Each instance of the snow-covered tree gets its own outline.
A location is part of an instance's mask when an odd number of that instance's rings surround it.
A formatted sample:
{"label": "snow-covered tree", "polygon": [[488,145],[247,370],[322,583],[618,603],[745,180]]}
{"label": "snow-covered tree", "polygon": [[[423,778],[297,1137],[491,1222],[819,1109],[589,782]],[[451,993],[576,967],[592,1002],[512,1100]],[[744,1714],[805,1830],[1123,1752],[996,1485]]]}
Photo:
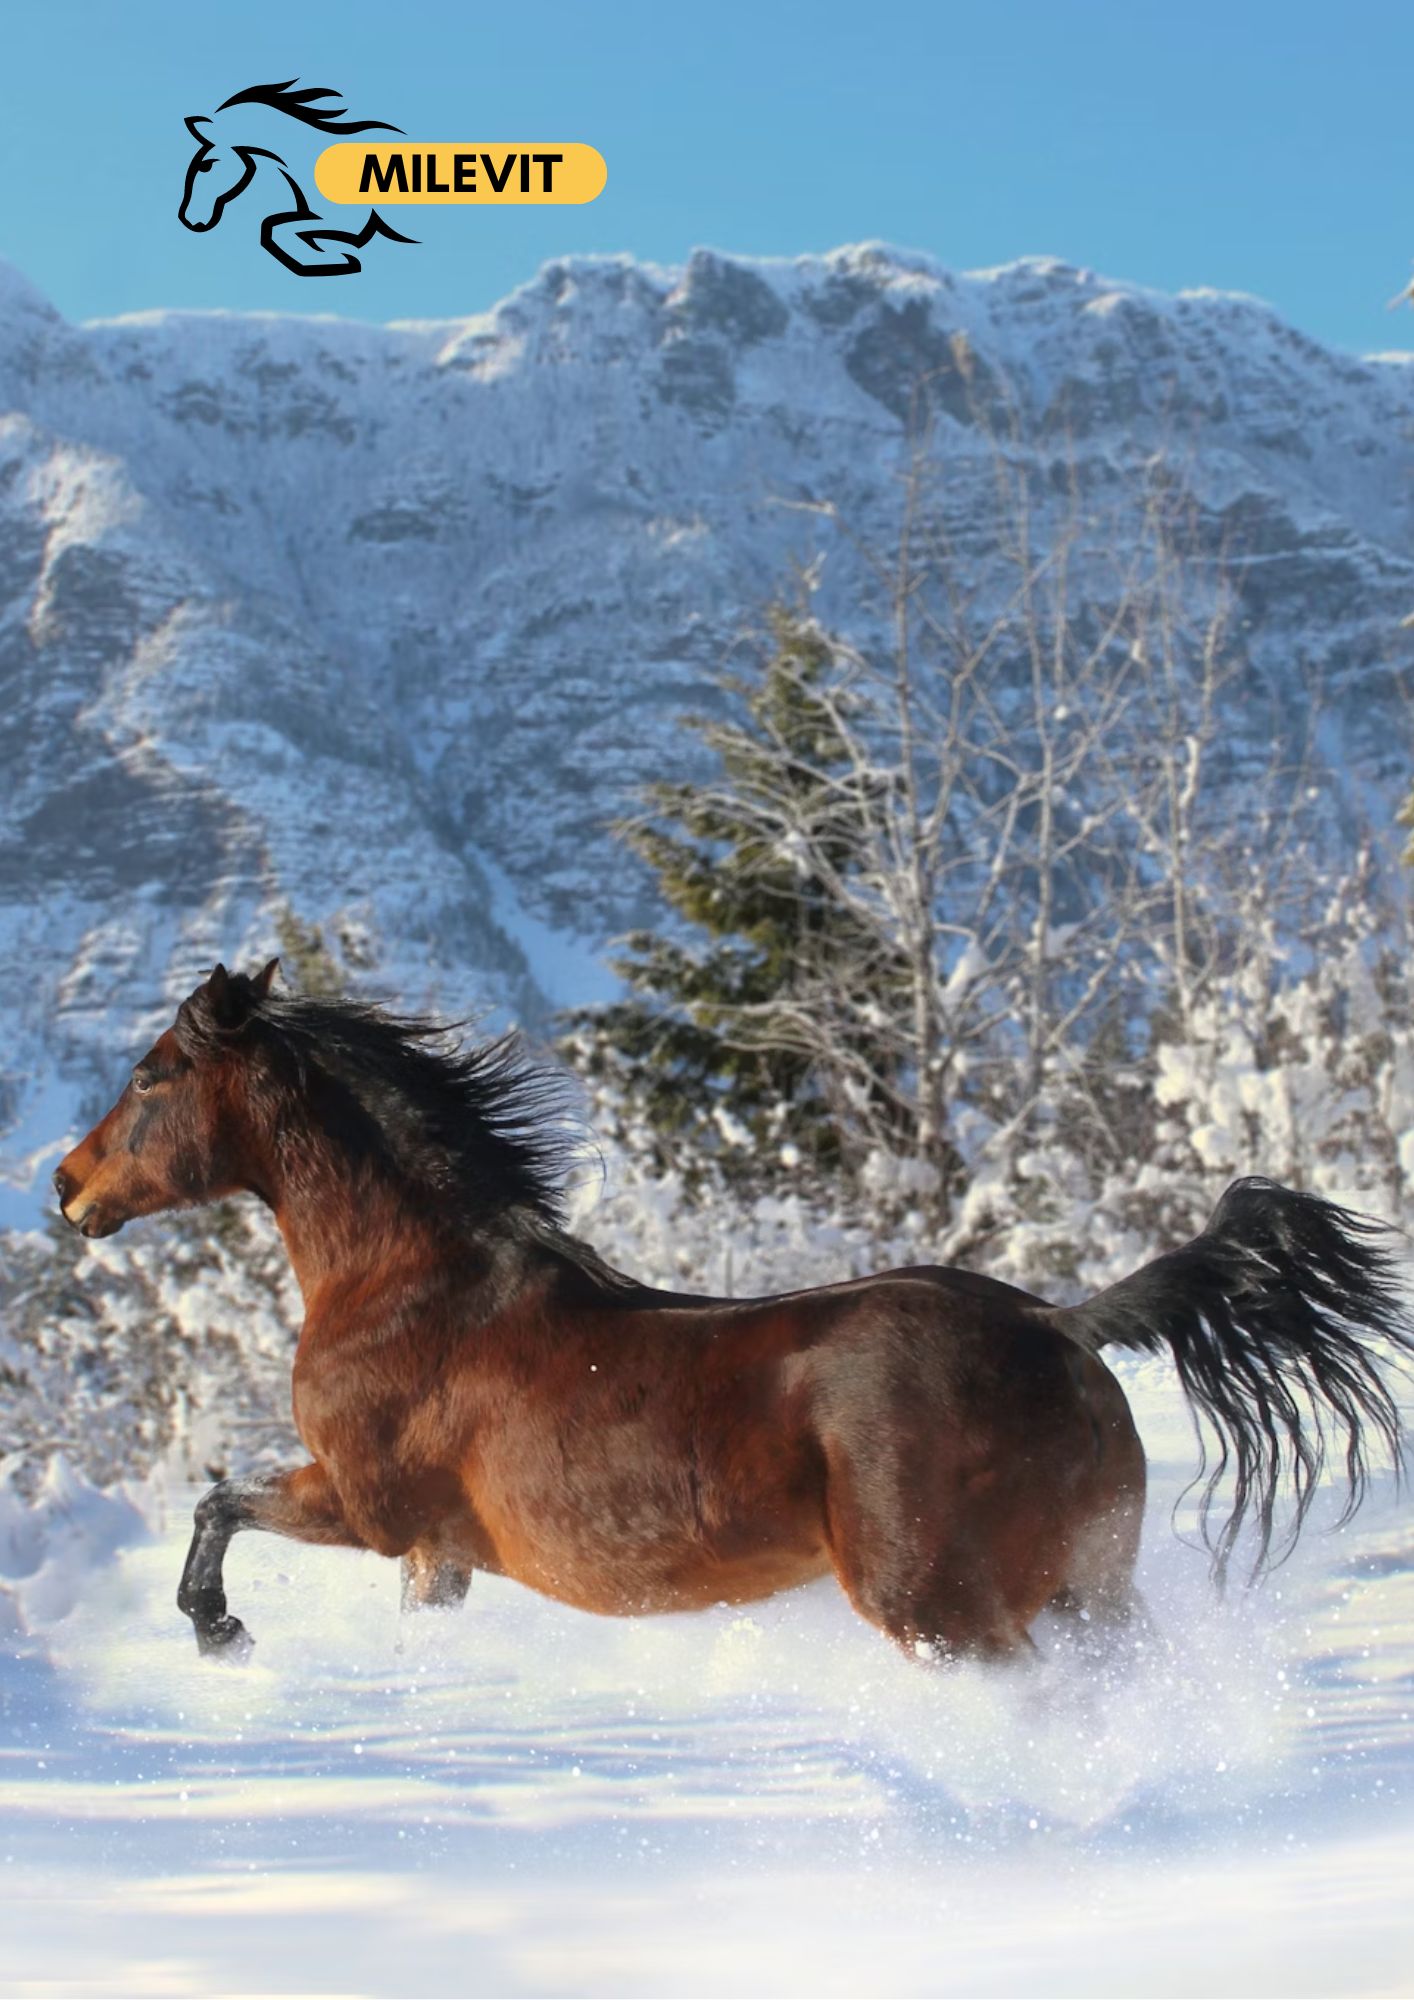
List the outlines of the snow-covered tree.
{"label": "snow-covered tree", "polygon": [[622,963],[630,999],[576,1023],[580,1055],[669,1146],[709,1128],[757,1162],[837,1160],[875,1201],[898,1195],[940,1212],[983,1148],[1008,1152],[1030,1143],[1064,1106],[1073,1142],[1119,1156],[1133,1138],[1113,1125],[1111,1071],[1144,1044],[1145,982],[1159,968],[1185,1013],[1214,949],[1193,868],[1219,684],[1232,667],[1221,569],[1188,548],[1160,466],[1140,466],[1118,500],[1089,504],[1069,477],[1045,478],[1001,436],[993,441],[995,512],[986,533],[998,555],[978,578],[949,518],[947,471],[926,421],[913,437],[902,477],[898,543],[884,553],[859,542],[833,504],[812,503],[824,542],[848,540],[875,587],[857,622],[881,635],[869,646],[825,629],[809,609],[775,614],[774,645],[759,675],[723,677],[724,717],[697,724],[716,761],[704,779],[656,786],[623,833],[656,874],[667,905],[707,939],[695,944],[668,927],[630,939]]}
{"label": "snow-covered tree", "polygon": [[[838,674],[840,643],[812,617],[807,600],[769,606],[753,656],[718,675],[722,713],[688,718],[717,765],[711,784],[662,781],[646,791],[640,812],[620,824],[621,837],[651,868],[666,905],[697,932],[699,942],[642,929],[626,938],[614,964],[630,990],[621,1002],[573,1016],[568,1048],[591,1077],[613,1081],[627,1111],[642,1118],[666,1154],[687,1140],[693,1158],[716,1157],[736,1177],[759,1178],[763,1163],[836,1167],[851,1128],[848,1112],[855,1092],[871,1095],[882,1120],[893,1118],[900,1053],[888,1032],[889,1009],[906,990],[908,967],[839,891],[859,868],[862,812],[848,728],[851,699]],[[836,1061],[820,1063],[817,1035],[806,1026],[823,991],[850,996],[849,1018],[836,1020]]]}

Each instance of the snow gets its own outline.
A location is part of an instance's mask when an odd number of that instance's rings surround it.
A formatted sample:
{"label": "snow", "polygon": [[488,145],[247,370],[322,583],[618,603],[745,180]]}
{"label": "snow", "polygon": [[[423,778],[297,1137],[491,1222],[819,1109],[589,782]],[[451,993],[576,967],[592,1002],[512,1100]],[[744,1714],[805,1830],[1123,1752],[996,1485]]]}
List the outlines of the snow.
{"label": "snow", "polygon": [[1000,1994],[1391,1993],[1408,1988],[1407,1842],[1414,1827],[1414,1549],[1409,1508],[1385,1477],[1353,1525],[1336,1534],[1313,1529],[1264,1592],[1216,1601],[1200,1553],[1173,1535],[1168,1517],[1193,1469],[1193,1441],[1171,1370],[1148,1360],[1121,1362],[1155,1476],[1140,1575],[1158,1637],[1096,1657],[1043,1623],[1038,1667],[926,1669],[895,1654],[827,1583],[753,1607],[658,1619],[598,1620],[481,1576],[464,1610],[400,1619],[395,1564],[247,1535],[229,1561],[230,1598],[258,1639],[245,1669],[200,1660],[172,1601],[197,1488],[159,1480],[104,1495],[56,1467],[30,1505],[0,1486],[0,1687],[7,1724],[0,1771],[7,1990],[85,1992]]}

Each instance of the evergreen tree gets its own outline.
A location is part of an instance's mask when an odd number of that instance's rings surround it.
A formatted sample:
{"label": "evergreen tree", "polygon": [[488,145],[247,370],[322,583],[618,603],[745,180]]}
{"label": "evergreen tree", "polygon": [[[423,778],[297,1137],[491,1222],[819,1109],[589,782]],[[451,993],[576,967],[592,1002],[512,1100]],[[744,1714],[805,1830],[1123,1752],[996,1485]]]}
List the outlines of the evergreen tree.
{"label": "evergreen tree", "polygon": [[[629,935],[615,967],[632,991],[618,1003],[574,1014],[567,1049],[593,1077],[611,1081],[628,1110],[649,1126],[661,1161],[681,1166],[706,1153],[737,1177],[762,1178],[802,1162],[827,1170],[849,1151],[849,1105],[835,1101],[817,1058],[821,992],[853,988],[884,997],[904,968],[878,964],[878,946],[790,843],[789,826],[809,822],[814,859],[844,878],[857,866],[857,779],[839,727],[849,696],[830,636],[805,612],[777,603],[766,614],[766,657],[755,674],[723,673],[726,717],[688,719],[714,758],[715,772],[701,782],[659,782],[643,793],[643,812],[616,830],[648,865],[668,906],[700,934],[695,944],[643,930]],[[898,1058],[881,1031],[880,1046],[860,1051],[873,1073],[887,1078]]]}

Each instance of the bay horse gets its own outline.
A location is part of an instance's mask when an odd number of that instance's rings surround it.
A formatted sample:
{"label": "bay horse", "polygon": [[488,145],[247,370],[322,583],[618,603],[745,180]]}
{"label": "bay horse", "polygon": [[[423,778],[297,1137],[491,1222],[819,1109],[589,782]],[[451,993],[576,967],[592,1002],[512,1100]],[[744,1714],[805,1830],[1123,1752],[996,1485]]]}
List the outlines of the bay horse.
{"label": "bay horse", "polygon": [[1120,1384],[1099,1357],[1107,1346],[1172,1352],[1186,1394],[1220,1442],[1202,1518],[1226,1466],[1233,1475],[1232,1513],[1208,1540],[1221,1569],[1254,1511],[1258,1569],[1270,1560],[1277,1489],[1290,1479],[1299,1529],[1332,1441],[1342,1448],[1351,1513],[1367,1480],[1372,1436],[1399,1459],[1400,1419],[1370,1337],[1404,1360],[1414,1349],[1389,1231],[1317,1197],[1251,1178],[1230,1186],[1202,1234],[1080,1305],[1058,1307],[993,1278],[927,1264],[773,1297],[727,1299],[660,1291],[620,1272],[562,1227],[561,1191],[570,1153],[552,1086],[506,1038],[463,1049],[427,1020],[394,1016],[356,1000],[277,993],[274,960],[254,977],[216,969],[183,1003],[104,1118],[63,1160],[54,1177],[65,1219],[88,1237],[108,1236],[132,1218],[249,1191],[272,1209],[303,1293],[305,1315],[293,1369],[293,1416],[310,1461],[268,1476],[222,1480],[201,1500],[178,1598],[203,1652],[240,1652],[251,1642],[226,1605],[222,1565],[231,1536],[245,1528],[402,1559],[406,1604],[458,1602],[480,1568],[596,1613],[655,1613],[754,1600],[833,1571],[856,1609],[906,1650],[927,1658],[1024,1653],[1031,1623],[1049,1605],[1113,1626],[1130,1616],[1145,1485],[1145,1457]]}

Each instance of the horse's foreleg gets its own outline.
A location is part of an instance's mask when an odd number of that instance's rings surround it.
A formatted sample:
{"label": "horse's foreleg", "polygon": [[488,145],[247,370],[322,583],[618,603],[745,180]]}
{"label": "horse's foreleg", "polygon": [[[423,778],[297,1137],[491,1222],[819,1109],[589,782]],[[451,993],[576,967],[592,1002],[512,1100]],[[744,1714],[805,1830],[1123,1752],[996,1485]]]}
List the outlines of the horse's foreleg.
{"label": "horse's foreleg", "polygon": [[178,1608],[192,1619],[200,1652],[242,1654],[253,1644],[241,1621],[228,1614],[223,1578],[224,1557],[233,1535],[244,1529],[260,1529],[304,1542],[351,1547],[364,1547],[363,1539],[350,1527],[324,1468],[314,1463],[298,1470],[220,1482],[205,1495],[195,1510],[195,1529],[178,1591]]}

